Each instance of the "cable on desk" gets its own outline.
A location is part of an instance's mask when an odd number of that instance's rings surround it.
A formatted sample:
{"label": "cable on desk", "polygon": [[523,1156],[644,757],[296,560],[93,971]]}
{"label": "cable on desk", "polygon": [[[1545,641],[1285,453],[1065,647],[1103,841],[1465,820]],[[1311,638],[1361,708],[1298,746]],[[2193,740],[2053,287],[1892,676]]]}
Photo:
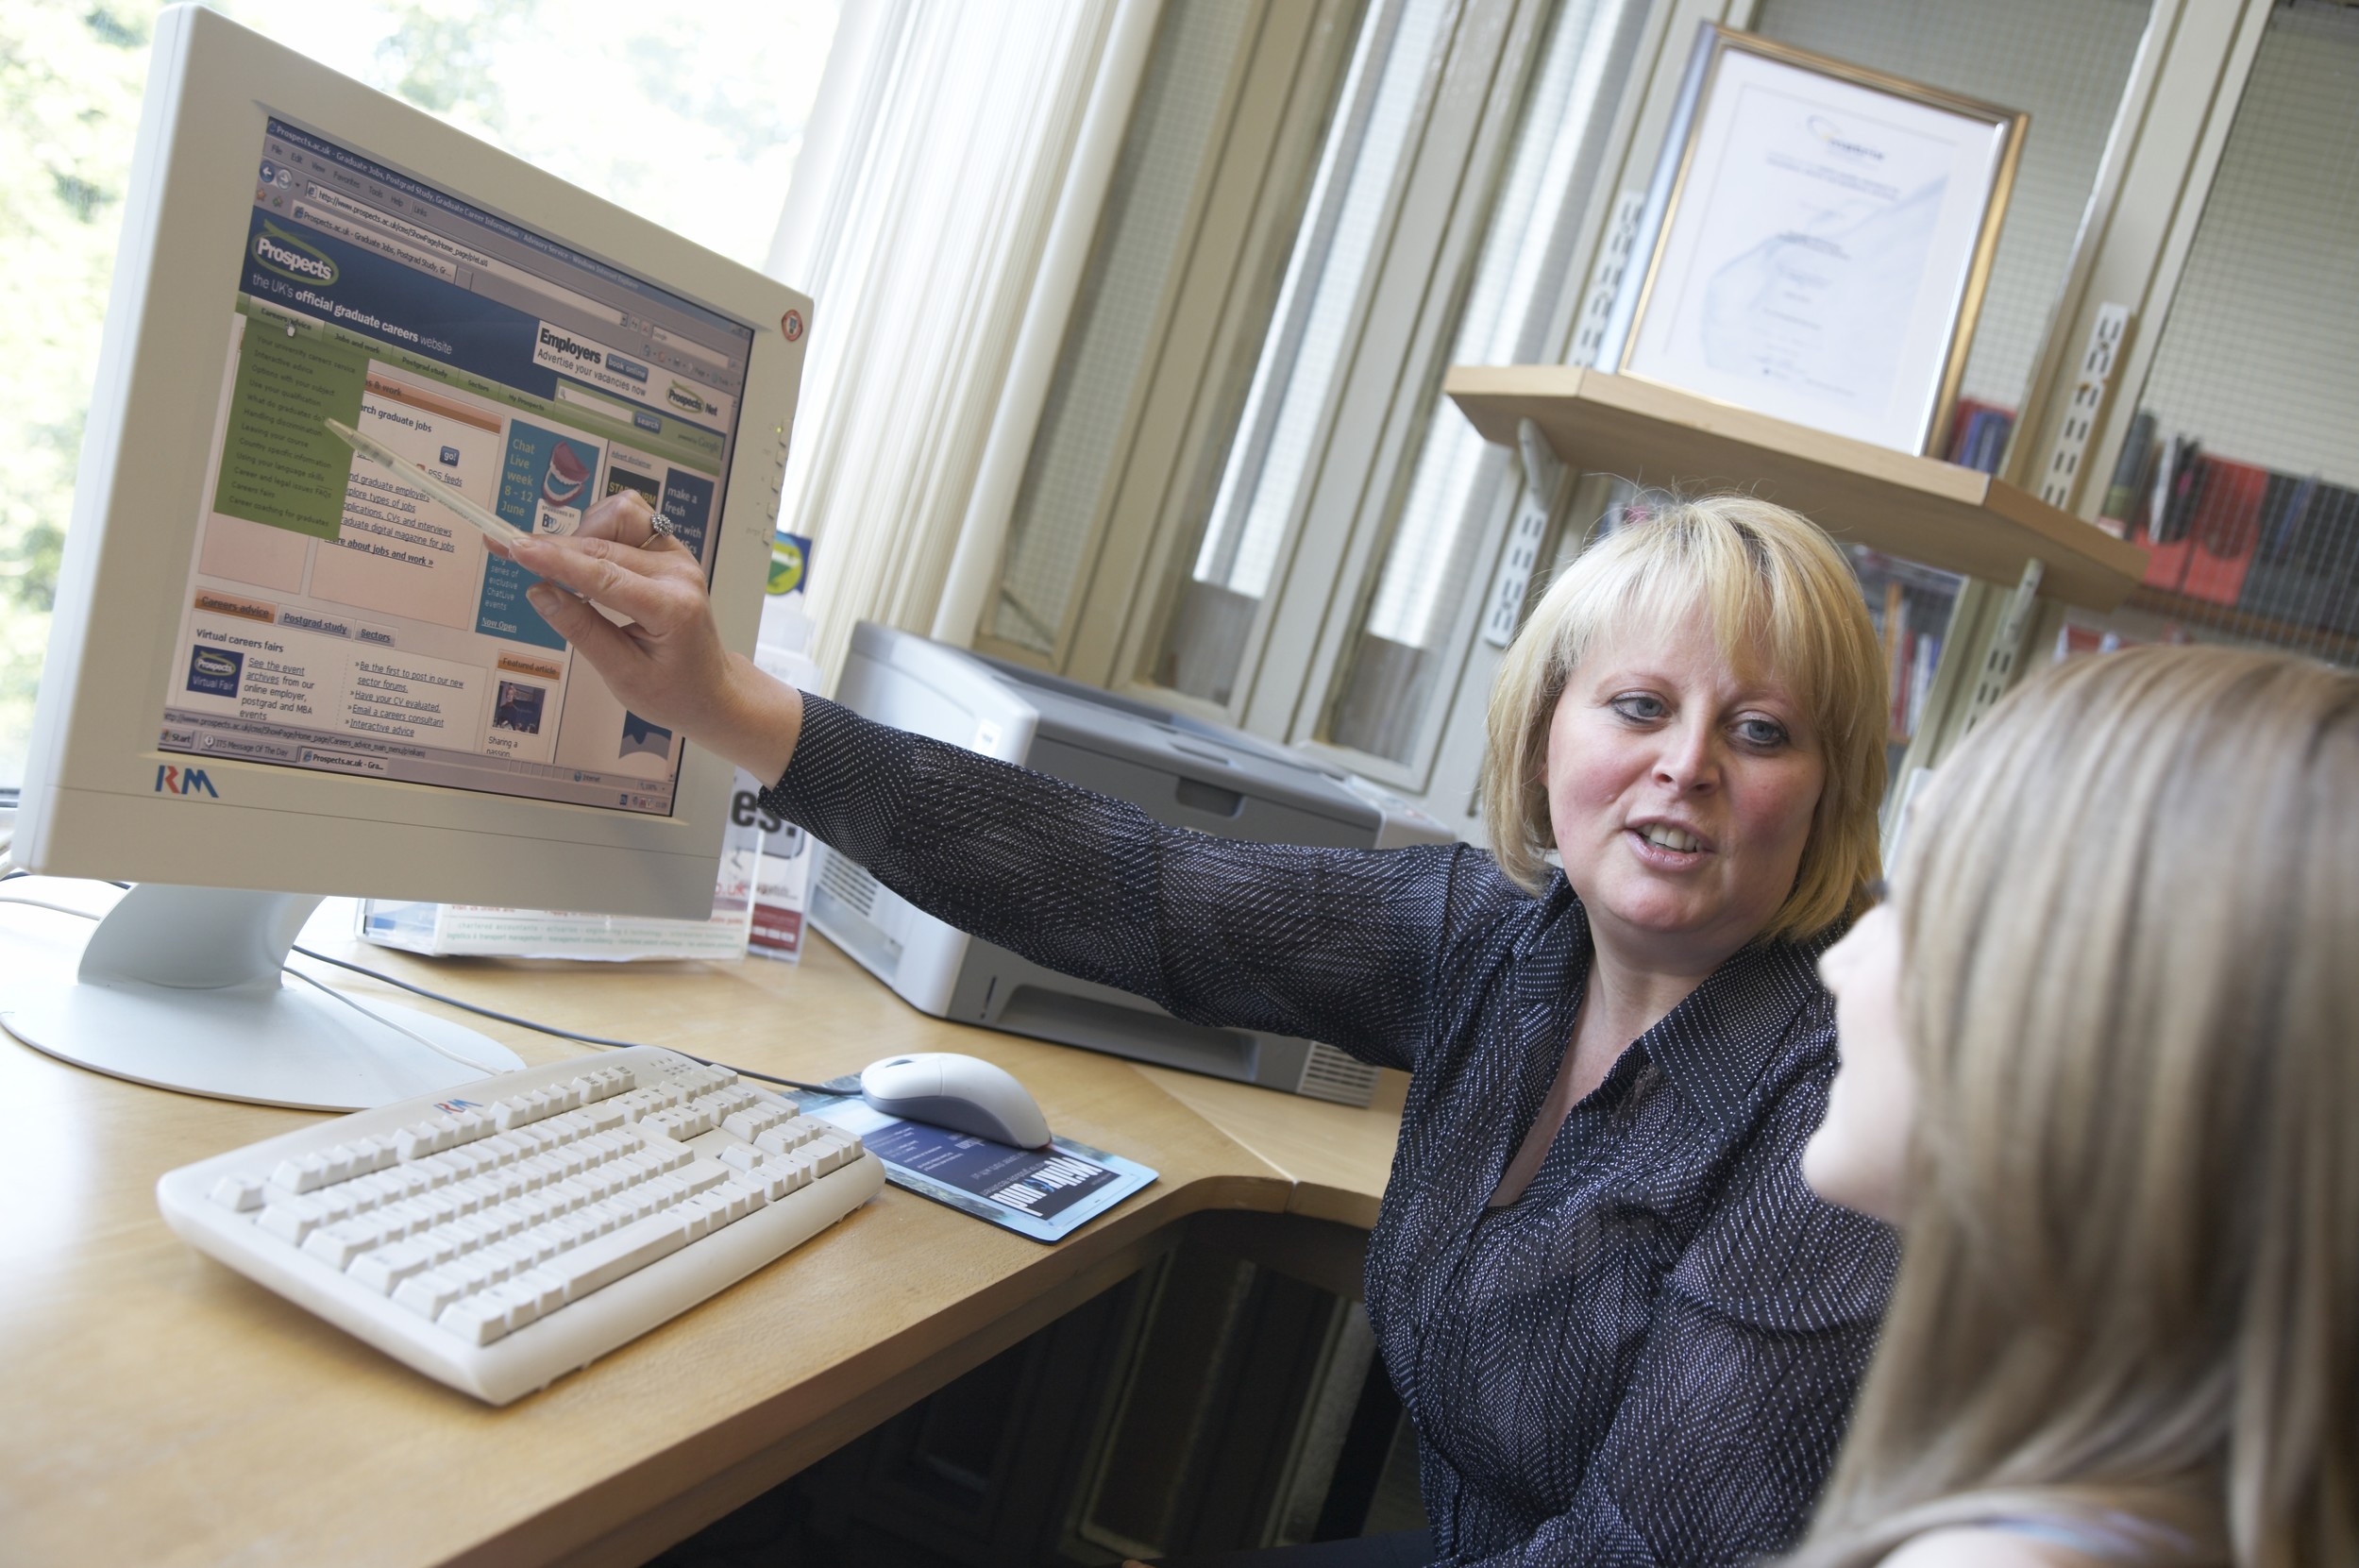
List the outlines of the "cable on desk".
{"label": "cable on desk", "polygon": [[[295,944],[290,951],[308,959],[342,969],[463,1011],[564,1039],[607,1049],[632,1049],[642,1042],[600,1037],[567,1029],[461,1000],[385,972]],[[722,1068],[744,1076],[806,1093],[835,1096],[849,1092],[843,1087],[795,1080],[704,1057],[668,1046],[677,1054],[705,1066]],[[379,1022],[463,1065],[482,1071],[481,1064],[465,1059],[369,1010],[365,1005],[330,988],[318,980],[288,965],[281,971],[320,989]],[[104,917],[66,905],[11,895],[0,897],[0,903],[19,903],[93,921]],[[0,884],[33,876],[34,872],[13,868],[0,874]],[[127,891],[128,884],[107,884]]]}
{"label": "cable on desk", "polygon": [[489,1066],[452,1048],[447,1047],[403,1025],[330,986],[324,981],[296,969],[291,965],[281,965],[281,972],[311,986],[323,994],[376,1022],[403,1036],[446,1059],[488,1076],[506,1070]]}
{"label": "cable on desk", "polygon": [[[292,951],[305,957],[355,972],[433,1001],[473,1014],[564,1039],[609,1049],[632,1049],[644,1043],[592,1035],[542,1022],[458,999],[373,969],[296,945]],[[790,1079],[697,1055],[675,1047],[665,1048],[701,1065],[725,1068],[739,1074],[804,1092],[834,1096],[847,1092],[843,1088]]]}

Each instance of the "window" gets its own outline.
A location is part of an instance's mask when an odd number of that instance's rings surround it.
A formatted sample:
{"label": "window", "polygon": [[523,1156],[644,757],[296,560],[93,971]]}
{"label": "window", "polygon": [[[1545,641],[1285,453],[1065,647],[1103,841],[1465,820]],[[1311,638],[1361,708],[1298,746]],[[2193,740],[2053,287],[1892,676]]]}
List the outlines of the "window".
{"label": "window", "polygon": [[[1548,332],[1563,290],[1577,229],[1597,176],[1636,40],[1635,8],[1588,0],[1559,8],[1542,53],[1448,357],[1450,362],[1517,363],[1554,357]],[[1390,538],[1323,735],[1336,745],[1406,765],[1440,724],[1435,697],[1475,606],[1468,592],[1508,467],[1504,453],[1488,446],[1457,411],[1435,398],[1390,531]]]}
{"label": "window", "polygon": [[[464,9],[412,0],[325,5],[312,0],[226,0],[219,8],[236,19],[752,266],[765,260],[835,26],[837,0],[720,5],[658,13],[622,0],[521,0]],[[0,318],[8,485],[0,494],[0,790],[19,785],[126,187],[156,0],[13,0],[0,18],[0,266],[14,279],[40,278],[44,310]]]}
{"label": "window", "polygon": [[1441,0],[1399,0],[1374,8],[1354,51],[1335,126],[1323,151],[1305,214],[1189,575],[1151,679],[1222,706],[1229,704],[1254,615],[1270,588],[1281,542],[1296,511],[1323,419],[1351,343],[1349,333],[1376,250],[1376,242],[1419,112],[1427,68],[1451,10]]}
{"label": "window", "polygon": [[[1332,684],[1347,621],[1373,613],[1387,634],[1434,645],[1421,690],[1446,689],[1480,556],[1496,536],[1499,463],[1438,399],[1441,371],[1455,355],[1543,355],[1583,280],[1603,176],[1627,137],[1643,42],[1660,42],[1675,7],[1640,0],[1371,0],[1327,7],[1306,35],[1274,40],[1266,22],[1223,56],[1205,50],[1202,103],[1153,203],[1122,183],[1149,166],[1155,139],[1181,136],[1162,100],[1143,94],[1011,525],[998,609],[980,627],[979,646],[1287,740],[1319,739],[1319,694]],[[1123,355],[1092,353],[1125,309],[1132,324]],[[1441,708],[1429,704],[1407,733],[1429,751]],[[1397,534],[1401,567],[1387,573],[1370,547]],[[1345,724],[1355,754],[1395,747]],[[1147,209],[1166,225],[1153,244],[1138,244]]]}
{"label": "window", "polygon": [[1101,494],[1121,437],[1137,367],[1158,326],[1158,309],[1183,259],[1195,186],[1223,130],[1232,77],[1259,42],[1252,0],[1196,0],[1165,8],[1145,68],[1092,255],[1011,521],[999,588],[983,624],[987,638],[1036,655],[1053,656],[1058,649],[1101,505]]}

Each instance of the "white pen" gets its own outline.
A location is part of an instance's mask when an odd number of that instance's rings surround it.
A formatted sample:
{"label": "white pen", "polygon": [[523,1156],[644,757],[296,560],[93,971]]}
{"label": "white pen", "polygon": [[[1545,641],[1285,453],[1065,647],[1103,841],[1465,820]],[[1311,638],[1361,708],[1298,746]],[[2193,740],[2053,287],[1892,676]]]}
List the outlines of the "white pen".
{"label": "white pen", "polygon": [[522,536],[520,531],[447,485],[421,464],[412,462],[383,444],[330,417],[323,421],[330,430],[358,452],[407,481],[414,482],[437,504],[482,532],[502,555]]}

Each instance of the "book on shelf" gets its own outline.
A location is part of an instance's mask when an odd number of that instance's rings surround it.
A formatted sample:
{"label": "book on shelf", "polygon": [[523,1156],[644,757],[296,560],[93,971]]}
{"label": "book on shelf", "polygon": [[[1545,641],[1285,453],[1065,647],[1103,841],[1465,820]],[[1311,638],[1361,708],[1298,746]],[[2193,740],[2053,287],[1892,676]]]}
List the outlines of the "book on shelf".
{"label": "book on shelf", "polygon": [[1942,638],[1932,633],[1914,633],[1901,733],[1912,738],[1920,725],[1927,697],[1938,666]]}
{"label": "book on shelf", "polygon": [[2129,534],[2133,542],[2148,548],[2149,561],[2143,581],[2147,586],[2176,592],[2182,590],[2194,547],[2190,530],[2199,487],[2201,451],[2199,443],[2191,437],[2173,435],[2158,444],[2146,497]]}
{"label": "book on shelf", "polygon": [[[1942,642],[1941,635],[1912,624],[1921,607],[1896,578],[1884,582],[1880,615],[1870,605],[1885,654],[1888,683],[1888,741],[1904,745],[1915,733],[1938,663]],[[1940,619],[1939,612],[1929,618]]]}
{"label": "book on shelf", "polygon": [[2343,634],[2359,633],[2359,493],[2346,487],[2321,484],[2314,495],[2311,512],[2312,529],[2324,539],[2319,606],[2311,623],[2326,631]]}
{"label": "book on shelf", "polygon": [[1960,397],[1953,412],[1947,447],[1947,461],[1986,473],[1997,473],[2015,419],[2014,411],[1980,400]]}
{"label": "book on shelf", "polygon": [[2256,521],[2253,557],[2234,602],[2241,611],[2295,628],[2320,628],[2347,632],[2359,629],[2359,493],[2309,477],[2270,474]]}
{"label": "book on shelf", "polygon": [[2195,436],[2169,432],[2152,410],[2139,410],[2130,423],[2100,507],[2101,520],[2150,552],[2144,585],[2281,624],[2284,632],[2271,640],[2297,641],[2304,631],[2359,636],[2359,490],[2328,482],[2318,476],[2277,471],[2206,451]]}
{"label": "book on shelf", "polygon": [[2156,449],[2156,416],[2149,411],[2141,410],[2132,417],[2099,510],[2099,523],[2116,537],[2126,537],[2138,517],[2141,500],[2150,486]]}
{"label": "book on shelf", "polygon": [[2263,468],[2207,455],[2199,461],[2189,524],[2191,545],[2182,590],[2188,597],[2228,606],[2237,604],[2260,532],[2260,515],[2270,474]]}

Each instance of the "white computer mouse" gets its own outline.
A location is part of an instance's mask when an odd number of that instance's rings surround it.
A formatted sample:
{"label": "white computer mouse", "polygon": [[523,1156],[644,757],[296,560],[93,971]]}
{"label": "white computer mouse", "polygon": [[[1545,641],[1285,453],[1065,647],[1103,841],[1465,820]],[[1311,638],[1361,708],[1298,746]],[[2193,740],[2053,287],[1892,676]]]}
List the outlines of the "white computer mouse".
{"label": "white computer mouse", "polygon": [[865,1102],[883,1114],[947,1128],[1017,1147],[1036,1149],[1048,1146],[1051,1136],[1044,1117],[1031,1095],[1012,1074],[989,1062],[960,1054],[926,1053],[888,1057],[870,1065],[861,1075]]}

